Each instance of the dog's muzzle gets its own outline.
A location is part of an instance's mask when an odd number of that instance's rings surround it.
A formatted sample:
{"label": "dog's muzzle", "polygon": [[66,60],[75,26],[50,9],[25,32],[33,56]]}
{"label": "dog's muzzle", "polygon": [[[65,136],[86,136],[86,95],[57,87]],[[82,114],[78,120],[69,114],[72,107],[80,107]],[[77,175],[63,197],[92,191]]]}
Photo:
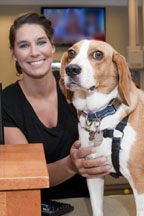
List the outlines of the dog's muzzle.
{"label": "dog's muzzle", "polygon": [[73,78],[78,75],[79,75],[81,71],[81,67],[76,64],[71,64],[65,68],[66,73],[69,77]]}

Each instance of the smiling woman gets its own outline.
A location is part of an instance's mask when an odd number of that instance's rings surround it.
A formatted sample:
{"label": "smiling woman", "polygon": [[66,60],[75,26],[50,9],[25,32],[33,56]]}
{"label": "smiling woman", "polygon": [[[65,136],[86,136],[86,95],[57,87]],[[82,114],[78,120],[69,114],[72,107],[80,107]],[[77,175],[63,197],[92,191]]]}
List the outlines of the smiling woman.
{"label": "smiling woman", "polygon": [[6,144],[42,143],[43,143],[50,181],[51,188],[42,191],[42,202],[47,203],[48,198],[56,198],[88,196],[88,192],[85,178],[82,176],[106,175],[108,172],[109,166],[102,164],[107,160],[103,156],[90,161],[84,160],[87,155],[93,152],[92,146],[84,150],[80,148],[80,143],[78,140],[77,121],[77,115],[73,106],[67,103],[65,98],[59,87],[59,72],[52,72],[51,66],[55,49],[52,39],[53,31],[50,20],[39,14],[31,12],[19,16],[14,22],[11,28],[9,37],[10,41],[10,47],[13,57],[16,62],[16,66],[18,73],[22,73],[22,79],[4,89],[2,94],[3,98],[3,118],[5,141]]}
{"label": "smiling woman", "polygon": [[21,82],[27,82],[28,77],[31,76],[34,78],[38,77],[42,77],[51,70],[51,64],[53,60],[53,55],[55,51],[55,47],[51,44],[44,30],[40,25],[36,24],[23,24],[22,27],[17,30],[17,32],[15,40],[15,45],[13,51],[13,55],[15,60],[17,61],[19,65],[22,70],[23,76],[23,80],[19,81],[21,86]]}

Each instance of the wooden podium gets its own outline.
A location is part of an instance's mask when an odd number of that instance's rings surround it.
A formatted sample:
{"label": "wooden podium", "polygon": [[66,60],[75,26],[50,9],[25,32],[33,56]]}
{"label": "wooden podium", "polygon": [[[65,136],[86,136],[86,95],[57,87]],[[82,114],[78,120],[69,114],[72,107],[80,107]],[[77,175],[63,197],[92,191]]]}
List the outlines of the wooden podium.
{"label": "wooden podium", "polygon": [[42,144],[10,144],[8,145],[0,145],[0,216],[41,216],[41,200],[40,189],[49,187],[49,183],[48,172],[46,163]]}

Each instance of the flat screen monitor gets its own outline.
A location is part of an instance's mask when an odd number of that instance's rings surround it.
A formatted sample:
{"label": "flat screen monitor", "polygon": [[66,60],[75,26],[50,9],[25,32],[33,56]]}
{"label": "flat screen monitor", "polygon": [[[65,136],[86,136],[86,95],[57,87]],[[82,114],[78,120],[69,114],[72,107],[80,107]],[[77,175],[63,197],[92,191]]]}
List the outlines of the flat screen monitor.
{"label": "flat screen monitor", "polygon": [[105,8],[52,8],[44,7],[42,8],[41,9],[41,13],[46,17],[51,20],[54,30],[54,36],[53,38],[55,45],[70,45],[82,39],[95,39],[105,41]]}

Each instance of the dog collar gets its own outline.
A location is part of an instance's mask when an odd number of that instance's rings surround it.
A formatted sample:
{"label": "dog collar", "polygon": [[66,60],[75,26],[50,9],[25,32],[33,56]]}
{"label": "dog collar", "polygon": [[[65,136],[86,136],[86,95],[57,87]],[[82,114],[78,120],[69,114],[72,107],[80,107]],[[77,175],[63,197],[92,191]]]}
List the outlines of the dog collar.
{"label": "dog collar", "polygon": [[86,117],[87,120],[91,122],[92,121],[101,120],[105,117],[109,115],[111,115],[115,113],[121,104],[121,103],[117,98],[115,99],[114,99],[110,102],[108,106],[102,110],[98,112],[92,113],[86,113],[85,111],[81,111],[82,115]]}

